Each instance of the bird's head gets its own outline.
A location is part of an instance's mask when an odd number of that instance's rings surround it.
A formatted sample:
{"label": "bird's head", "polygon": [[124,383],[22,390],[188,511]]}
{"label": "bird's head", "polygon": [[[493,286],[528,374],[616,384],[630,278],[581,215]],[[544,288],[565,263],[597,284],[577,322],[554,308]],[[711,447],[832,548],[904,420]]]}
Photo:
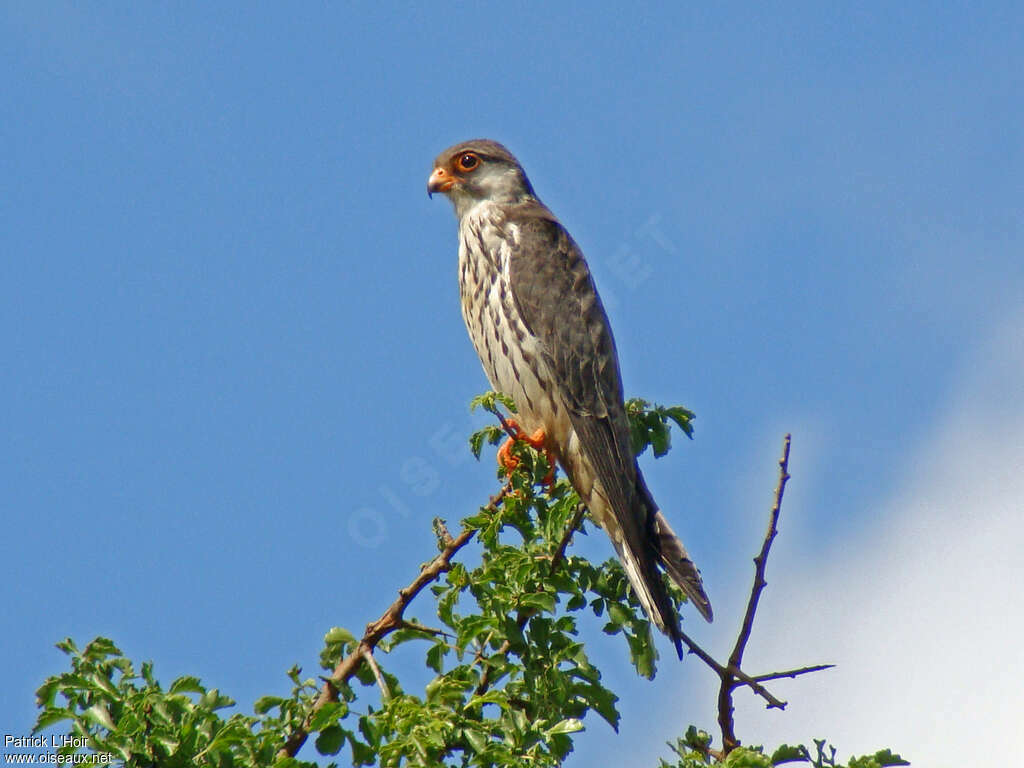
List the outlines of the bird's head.
{"label": "bird's head", "polygon": [[427,184],[428,195],[438,192],[448,195],[455,207],[456,215],[461,218],[464,213],[481,202],[511,204],[535,197],[533,188],[516,158],[500,143],[484,139],[478,139],[457,144],[442,152],[437,158]]}

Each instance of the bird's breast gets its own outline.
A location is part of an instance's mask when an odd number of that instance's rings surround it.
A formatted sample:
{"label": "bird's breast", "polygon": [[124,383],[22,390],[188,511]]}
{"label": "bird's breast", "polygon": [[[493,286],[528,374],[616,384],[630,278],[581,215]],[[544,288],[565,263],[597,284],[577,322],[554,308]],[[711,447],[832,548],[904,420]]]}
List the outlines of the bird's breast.
{"label": "bird's breast", "polygon": [[568,415],[549,367],[545,361],[541,342],[527,327],[518,309],[509,275],[509,266],[516,235],[516,227],[485,209],[464,217],[460,225],[459,277],[462,312],[468,333],[492,387],[510,397],[516,405],[521,426],[529,432],[543,426],[555,451],[566,444],[570,428]]}

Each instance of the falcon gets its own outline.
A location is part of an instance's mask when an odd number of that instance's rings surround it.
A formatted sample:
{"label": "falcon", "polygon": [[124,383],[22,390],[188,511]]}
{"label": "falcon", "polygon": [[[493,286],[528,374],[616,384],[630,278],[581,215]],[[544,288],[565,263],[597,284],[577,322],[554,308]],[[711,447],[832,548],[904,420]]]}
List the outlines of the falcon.
{"label": "falcon", "polygon": [[510,396],[517,408],[516,428],[529,443],[553,455],[597,524],[608,534],[634,591],[650,620],[672,639],[682,658],[680,622],[658,568],[663,568],[707,621],[712,621],[712,610],[697,569],[654,501],[633,454],[617,353],[609,322],[582,251],[551,211],[539,200],[519,161],[501,144],[481,138],[455,145],[439,154],[427,184],[428,195],[443,193],[452,201],[458,222],[458,270],[462,313],[469,335],[493,389]]}

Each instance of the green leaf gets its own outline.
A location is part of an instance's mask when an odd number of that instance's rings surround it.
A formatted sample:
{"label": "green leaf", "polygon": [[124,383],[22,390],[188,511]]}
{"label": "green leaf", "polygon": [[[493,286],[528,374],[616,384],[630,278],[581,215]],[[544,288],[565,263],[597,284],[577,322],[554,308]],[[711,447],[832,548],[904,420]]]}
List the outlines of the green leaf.
{"label": "green leaf", "polygon": [[723,764],[729,768],[771,768],[771,763],[768,757],[760,752],[742,747],[738,747],[731,751]]}
{"label": "green leaf", "polygon": [[489,745],[489,739],[482,731],[466,728],[462,733],[472,749],[477,753],[482,753]]}
{"label": "green leaf", "polygon": [[471,616],[461,620],[458,624],[456,645],[460,648],[465,648],[476,638],[488,631],[491,627],[491,620],[485,616]]}
{"label": "green leaf", "polygon": [[50,677],[36,690],[36,704],[37,708],[48,708],[52,706],[60,685],[60,680],[56,677]]}
{"label": "green leaf", "polygon": [[556,603],[555,595],[545,592],[536,592],[522,595],[519,599],[520,605],[525,608],[533,608],[550,613],[554,612]]}
{"label": "green leaf", "polygon": [[493,704],[498,706],[503,709],[507,709],[509,705],[507,691],[495,689],[479,695],[473,696],[467,704],[467,707],[476,707],[485,704]]}
{"label": "green leaf", "polygon": [[348,704],[339,700],[334,702],[328,702],[315,712],[310,720],[309,731],[321,731],[325,730],[329,724],[337,724],[334,722],[348,713]]}
{"label": "green leaf", "polygon": [[283,698],[275,696],[263,696],[254,702],[254,711],[258,714],[264,714],[276,707],[280,707],[285,700]]}
{"label": "green leaf", "polygon": [[653,404],[638,398],[634,398],[626,401],[626,408],[629,419],[631,440],[634,454],[639,456],[651,445],[656,458],[664,456],[671,449],[671,435],[668,422],[674,422],[691,440],[693,433],[692,421],[695,417],[693,412],[681,406],[667,407]]}
{"label": "green leaf", "polygon": [[76,645],[70,637],[69,637],[55,644],[56,647],[66,654],[78,656],[80,653]]}
{"label": "green leaf", "polygon": [[168,690],[168,694],[189,693],[205,694],[206,690],[201,684],[199,678],[192,676],[185,676],[177,679],[173,682]]}
{"label": "green leaf", "polygon": [[60,708],[47,708],[40,713],[33,727],[32,732],[34,734],[59,722],[66,719],[74,719],[74,713],[68,709]]}
{"label": "green leaf", "polygon": [[231,698],[221,694],[217,688],[213,688],[204,692],[199,702],[200,706],[213,710],[233,706],[235,703]]}
{"label": "green leaf", "polygon": [[575,687],[576,692],[582,697],[589,707],[599,714],[617,732],[621,717],[615,705],[618,700],[618,696],[597,682],[585,685],[579,684]]}
{"label": "green leaf", "polygon": [[884,767],[889,766],[904,766],[911,764],[902,758],[899,754],[894,753],[888,749],[884,749],[875,753],[873,756],[875,760],[879,765]]}
{"label": "green leaf", "polygon": [[627,632],[626,635],[631,655],[631,659],[638,674],[647,679],[653,679],[656,671],[655,663],[657,653],[649,629],[637,634]]}
{"label": "green leaf", "polygon": [[910,763],[902,759],[901,756],[892,752],[888,749],[877,751],[874,755],[850,758],[849,768],[884,768],[888,766],[901,766],[910,765]]}
{"label": "green leaf", "polygon": [[479,460],[482,450],[483,444],[497,445],[505,435],[504,431],[500,426],[494,425],[489,425],[471,434],[469,439],[470,447],[475,458]]}
{"label": "green leaf", "polygon": [[807,756],[806,747],[783,744],[773,752],[770,759],[772,765],[777,765],[789,762],[807,762]]}
{"label": "green leaf", "polygon": [[426,652],[426,666],[441,674],[443,667],[443,659],[448,650],[447,646],[443,643],[436,643]]}
{"label": "green leaf", "polygon": [[576,718],[568,718],[561,721],[551,728],[546,731],[547,735],[566,734],[581,731],[584,727],[582,722]]}
{"label": "green leaf", "polygon": [[671,446],[670,430],[660,421],[651,426],[650,432],[650,439],[655,458],[659,458],[667,454]]}
{"label": "green leaf", "polygon": [[377,756],[375,750],[351,737],[350,743],[353,761],[353,765],[357,766],[366,765],[373,765],[376,761]]}
{"label": "green leaf", "polygon": [[[103,637],[97,637],[87,645],[82,655],[87,658],[95,660],[101,660],[106,656],[123,656],[122,652],[114,644],[110,639]],[[69,638],[66,642],[70,643],[72,648],[74,647]]]}
{"label": "green leaf", "polygon": [[350,644],[356,644],[356,637],[349,631],[340,627],[333,627],[325,634],[324,641],[325,645]]}
{"label": "green leaf", "polygon": [[108,670],[94,672],[87,677],[97,688],[111,698],[117,698],[119,694],[118,690],[111,681]]}
{"label": "green leaf", "polygon": [[688,438],[693,439],[693,427],[692,422],[695,418],[695,414],[691,411],[681,406],[674,406],[665,409],[665,414],[675,422]]}
{"label": "green leaf", "polygon": [[470,436],[469,440],[471,452],[476,459],[479,461],[485,437],[483,430],[475,432]]}
{"label": "green leaf", "polygon": [[516,408],[512,399],[508,396],[495,391],[489,391],[473,398],[470,403],[470,412],[475,411],[479,406],[487,411],[495,414],[499,413],[498,404],[502,405],[512,413],[516,413]]}
{"label": "green leaf", "polygon": [[333,755],[339,752],[345,740],[345,731],[339,725],[331,725],[321,731],[316,739],[315,745],[318,752],[324,755]]}
{"label": "green leaf", "polygon": [[147,741],[153,744],[159,744],[167,754],[173,754],[179,747],[181,743],[178,739],[172,737],[162,732],[152,733],[147,735]]}
{"label": "green leaf", "polygon": [[630,609],[620,603],[613,601],[607,601],[606,606],[608,610],[609,618],[610,622],[617,627],[621,627],[631,621],[635,617]]}
{"label": "green leaf", "polygon": [[[367,716],[361,716],[359,722],[359,729],[369,744],[375,747],[380,747],[381,731],[375,719]],[[353,747],[356,742],[353,740]]]}
{"label": "green leaf", "polygon": [[103,727],[110,731],[115,731],[116,727],[107,708],[100,704],[95,704],[83,713],[84,717],[90,722]]}

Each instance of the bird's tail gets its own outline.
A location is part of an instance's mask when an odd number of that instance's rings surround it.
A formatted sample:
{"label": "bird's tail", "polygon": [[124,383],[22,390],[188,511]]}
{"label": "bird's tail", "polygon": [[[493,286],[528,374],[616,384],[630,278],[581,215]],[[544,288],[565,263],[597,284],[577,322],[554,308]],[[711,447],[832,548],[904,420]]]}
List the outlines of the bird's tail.
{"label": "bird's tail", "polygon": [[713,613],[710,601],[704,590],[700,573],[689,556],[682,542],[672,529],[654,501],[638,468],[637,477],[637,490],[641,498],[646,504],[649,522],[650,542],[657,554],[657,559],[672,579],[682,590],[690,602],[708,623],[713,620]]}
{"label": "bird's tail", "polygon": [[660,573],[656,565],[658,554],[648,541],[643,542],[643,551],[637,552],[624,541],[611,536],[613,544],[634,592],[649,619],[656,625],[658,629],[673,640],[680,658],[683,656],[682,642],[678,617]]}
{"label": "bird's tail", "polygon": [[700,574],[681,541],[658,509],[644,483],[642,476],[638,475],[638,494],[635,498],[637,519],[647,519],[646,536],[641,545],[642,551],[636,551],[625,541],[610,537],[633,589],[647,615],[659,630],[671,638],[676,647],[679,658],[683,657],[681,629],[676,611],[658,567],[662,566],[671,578],[682,590],[688,599],[708,622],[712,621],[713,615],[710,601],[704,590]]}
{"label": "bird's tail", "polygon": [[703,587],[701,576],[682,543],[671,528],[661,512],[656,511],[652,527],[660,562],[674,582],[681,588],[691,604],[695,606],[706,621],[711,622],[713,618],[712,607]]}

